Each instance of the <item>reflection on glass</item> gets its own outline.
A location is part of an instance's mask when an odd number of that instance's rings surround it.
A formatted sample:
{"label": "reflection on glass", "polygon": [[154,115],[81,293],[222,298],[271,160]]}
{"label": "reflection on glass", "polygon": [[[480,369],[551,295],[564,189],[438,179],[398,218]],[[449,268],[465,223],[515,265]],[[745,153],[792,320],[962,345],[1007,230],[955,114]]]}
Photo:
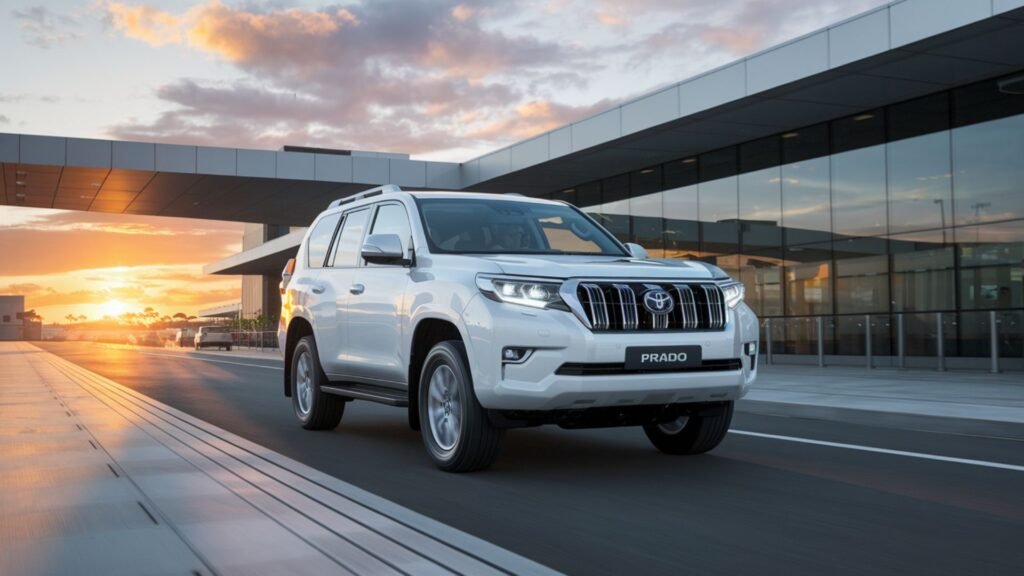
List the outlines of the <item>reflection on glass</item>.
{"label": "reflection on glass", "polygon": [[790,315],[815,315],[832,313],[832,272],[831,249],[829,244],[821,244],[786,249],[787,264],[785,269],[786,289],[786,312]]}
{"label": "reflection on glass", "polygon": [[868,313],[887,312],[889,308],[889,260],[886,240],[877,238],[850,238],[836,241],[834,245],[836,280],[836,312],[841,313]]}
{"label": "reflection on glass", "polygon": [[744,173],[739,176],[739,202],[740,240],[744,251],[780,247],[782,242],[781,226],[781,186],[780,167],[775,167]]}
{"label": "reflection on glass", "polygon": [[1002,223],[960,228],[956,230],[960,264],[960,285],[961,305],[962,309],[1000,309],[1024,307],[1024,221]]}
{"label": "reflection on glass", "polygon": [[633,197],[629,200],[629,210],[632,220],[634,241],[645,247],[652,258],[661,258],[664,254],[664,226],[662,200],[662,192],[657,192]]}
{"label": "reflection on glass", "polygon": [[943,246],[941,239],[944,231],[932,231],[927,233],[896,235],[890,239],[890,249],[894,253],[892,258],[893,280],[893,310],[898,312],[919,311],[949,310],[954,307],[955,280],[954,273],[954,252],[952,246]]}
{"label": "reflection on glass", "polygon": [[886,169],[885,146],[881,145],[832,155],[831,160],[832,194],[832,214],[836,234],[863,236],[879,236],[887,233],[886,193]]}
{"label": "reflection on glass", "polygon": [[949,132],[941,132],[889,143],[887,147],[889,175],[889,228],[892,233],[941,228],[952,224],[951,209],[950,141]]}
{"label": "reflection on glass", "polygon": [[786,231],[786,244],[791,245],[823,241],[830,237],[831,226],[830,179],[829,160],[826,156],[784,165],[781,170],[782,184],[782,221]]}
{"label": "reflection on glass", "polygon": [[738,232],[737,219],[738,214],[737,199],[737,176],[732,176],[700,183],[698,187],[699,205],[699,214],[701,223],[703,250],[707,252],[727,253],[735,251],[738,240]]}
{"label": "reflection on glass", "polygon": [[697,185],[695,184],[663,191],[662,196],[665,222],[664,229],[666,256],[671,257],[681,258],[696,254],[699,247]]}
{"label": "reflection on glass", "polygon": [[952,131],[954,176],[954,190],[956,221],[958,225],[1004,220],[1024,217],[1024,114],[959,128]]}
{"label": "reflection on glass", "polygon": [[775,257],[752,254],[740,256],[740,280],[744,283],[746,290],[746,303],[760,316],[779,316],[783,315],[782,296],[782,261]]}

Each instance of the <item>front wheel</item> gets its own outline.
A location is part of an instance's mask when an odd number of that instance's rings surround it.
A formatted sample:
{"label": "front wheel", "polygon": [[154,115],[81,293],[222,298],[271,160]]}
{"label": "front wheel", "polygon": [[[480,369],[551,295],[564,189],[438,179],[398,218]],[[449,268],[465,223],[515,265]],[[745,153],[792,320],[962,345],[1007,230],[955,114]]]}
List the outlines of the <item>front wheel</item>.
{"label": "front wheel", "polygon": [[657,449],[668,454],[697,454],[709,451],[718,446],[728,432],[733,412],[734,402],[728,401],[702,410],[666,423],[648,424],[643,427],[648,438]]}
{"label": "front wheel", "polygon": [[328,382],[319,362],[315,342],[313,336],[305,336],[297,343],[292,357],[291,378],[293,387],[292,400],[294,412],[302,427],[308,430],[329,430],[337,427],[344,413],[345,401],[341,397],[323,392],[320,387]]}
{"label": "front wheel", "polygon": [[422,436],[428,453],[436,465],[442,470],[452,472],[468,472],[487,468],[493,463],[500,451],[505,431],[494,427],[476,398],[464,346],[459,340],[438,343],[427,355],[421,375],[418,402]]}

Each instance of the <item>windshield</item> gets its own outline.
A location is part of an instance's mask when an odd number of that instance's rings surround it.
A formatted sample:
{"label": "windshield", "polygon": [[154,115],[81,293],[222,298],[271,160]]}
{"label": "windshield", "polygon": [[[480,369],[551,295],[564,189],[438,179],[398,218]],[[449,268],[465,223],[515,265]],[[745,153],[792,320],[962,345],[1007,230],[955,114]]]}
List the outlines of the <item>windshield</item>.
{"label": "windshield", "polygon": [[542,204],[505,199],[455,198],[420,198],[417,202],[432,251],[441,253],[504,254],[576,254],[621,256],[627,255],[610,234],[572,206],[558,204]]}

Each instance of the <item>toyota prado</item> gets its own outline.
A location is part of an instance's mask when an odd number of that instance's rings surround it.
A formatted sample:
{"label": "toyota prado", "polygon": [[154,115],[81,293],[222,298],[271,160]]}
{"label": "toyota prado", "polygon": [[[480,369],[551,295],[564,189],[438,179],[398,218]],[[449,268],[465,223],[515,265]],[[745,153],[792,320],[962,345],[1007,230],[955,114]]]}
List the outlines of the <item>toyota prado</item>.
{"label": "toyota prado", "polygon": [[702,454],[718,445],[729,429],[734,401],[744,395],[757,375],[758,321],[743,301],[744,287],[711,264],[678,260],[650,260],[640,245],[623,244],[582,211],[567,203],[507,195],[448,192],[410,192],[388,185],[336,201],[312,223],[295,257],[284,269],[279,336],[285,363],[284,390],[302,427],[316,431],[337,427],[348,402],[357,398],[407,408],[410,427],[421,431],[428,456],[444,471],[467,471],[485,468],[496,459],[506,429],[546,424],[567,428],[641,426],[654,446],[666,454]]}

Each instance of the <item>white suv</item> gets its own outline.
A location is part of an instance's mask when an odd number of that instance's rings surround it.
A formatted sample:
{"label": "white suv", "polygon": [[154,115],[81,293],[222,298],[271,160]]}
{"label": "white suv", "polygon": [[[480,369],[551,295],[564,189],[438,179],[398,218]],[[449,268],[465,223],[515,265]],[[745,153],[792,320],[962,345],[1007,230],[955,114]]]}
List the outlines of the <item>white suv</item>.
{"label": "white suv", "polygon": [[284,394],[292,398],[295,414],[304,428],[318,430],[337,427],[347,402],[358,398],[407,408],[410,427],[420,429],[430,458],[445,471],[469,471],[489,467],[499,452],[505,429],[551,423],[565,428],[642,426],[655,447],[670,454],[702,453],[716,447],[728,431],[735,401],[746,393],[757,374],[758,321],[743,301],[743,287],[711,264],[677,260],[649,260],[641,246],[621,243],[579,209],[566,203],[506,195],[447,192],[406,192],[391,184],[336,201],[315,220],[283,275],[279,336],[285,361]]}

